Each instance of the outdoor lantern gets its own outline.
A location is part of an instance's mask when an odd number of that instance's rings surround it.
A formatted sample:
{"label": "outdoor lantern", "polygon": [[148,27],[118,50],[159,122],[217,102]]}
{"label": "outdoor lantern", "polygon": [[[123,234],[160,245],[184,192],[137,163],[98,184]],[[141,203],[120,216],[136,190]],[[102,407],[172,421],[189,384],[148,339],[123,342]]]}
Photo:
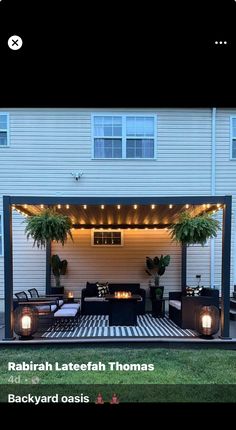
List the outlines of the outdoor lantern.
{"label": "outdoor lantern", "polygon": [[70,299],[74,298],[73,292],[69,291],[68,294],[68,298]]}
{"label": "outdoor lantern", "polygon": [[36,307],[32,306],[24,305],[20,305],[19,303],[19,306],[15,309],[14,314],[14,330],[17,335],[19,335],[19,339],[22,340],[28,340],[33,338],[33,334],[37,331],[38,325],[38,311]]}
{"label": "outdoor lantern", "polygon": [[213,335],[217,333],[219,329],[219,312],[218,308],[212,305],[210,306],[201,306],[197,316],[197,321],[196,328],[199,334],[203,336],[204,337],[209,338]]}

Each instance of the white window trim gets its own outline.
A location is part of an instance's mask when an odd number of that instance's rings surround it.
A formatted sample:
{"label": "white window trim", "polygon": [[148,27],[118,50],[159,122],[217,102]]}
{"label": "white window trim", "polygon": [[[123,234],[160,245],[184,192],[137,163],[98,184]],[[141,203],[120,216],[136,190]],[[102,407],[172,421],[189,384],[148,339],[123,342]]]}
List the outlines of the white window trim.
{"label": "white window trim", "polygon": [[2,243],[2,255],[0,252],[0,258],[3,257],[4,257],[4,239],[3,224],[3,212],[0,212],[0,216],[1,230],[2,234],[1,232],[0,236]]}
{"label": "white window trim", "polygon": [[[144,112],[140,113],[132,112],[134,113],[128,112],[130,113],[120,112],[101,112],[97,113],[91,113],[91,130],[92,150],[91,159],[95,161],[102,161],[106,160],[111,161],[118,161],[122,160],[131,161],[157,161],[157,115],[153,113]],[[94,132],[94,117],[98,116],[118,116],[122,117],[122,158],[95,158],[94,137],[95,139]],[[126,131],[126,123],[125,119],[128,117],[139,117],[137,116],[144,117],[150,117],[154,119],[154,157],[150,158],[126,158],[126,138],[127,140]]]}
{"label": "white window trim", "polygon": [[[231,115],[230,118],[230,160],[232,161],[236,161],[236,158],[234,158],[232,157],[233,151],[233,143],[232,145],[233,141],[233,120],[236,120],[236,115]],[[235,137],[236,139],[236,136]]]}
{"label": "white window trim", "polygon": [[10,146],[10,128],[9,113],[0,111],[0,115],[6,115],[7,117],[7,129],[0,129],[0,131],[7,131],[7,145],[5,146],[0,145],[0,149],[7,148]]}
{"label": "white window trim", "polygon": [[[124,245],[124,230],[112,229],[112,231],[108,229],[102,229],[104,230],[96,229],[92,229],[91,232],[91,246],[98,248],[112,248],[114,249],[125,246]],[[102,232],[107,232],[111,233],[112,232],[119,232],[121,235],[121,244],[117,245],[103,244],[105,245],[98,245],[94,244],[94,233],[95,233],[97,232],[101,233]]]}

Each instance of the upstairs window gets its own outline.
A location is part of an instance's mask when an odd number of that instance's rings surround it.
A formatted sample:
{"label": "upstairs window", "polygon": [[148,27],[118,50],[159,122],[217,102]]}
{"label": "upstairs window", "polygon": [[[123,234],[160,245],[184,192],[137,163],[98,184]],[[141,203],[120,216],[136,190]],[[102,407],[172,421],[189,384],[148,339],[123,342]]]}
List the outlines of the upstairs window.
{"label": "upstairs window", "polygon": [[94,116],[94,158],[122,158],[122,118],[117,116]]}
{"label": "upstairs window", "polygon": [[8,146],[9,136],[9,123],[8,114],[2,113],[0,113],[0,147],[4,147]]}
{"label": "upstairs window", "polygon": [[120,115],[115,116],[111,115],[93,115],[93,154],[95,159],[103,159],[107,158],[112,159],[151,159],[155,158],[155,117],[150,115],[146,116]]}
{"label": "upstairs window", "polygon": [[231,134],[232,138],[231,143],[231,157],[232,159],[236,159],[236,117],[234,117],[233,119],[232,117],[231,130]]}
{"label": "upstairs window", "polygon": [[126,158],[154,158],[154,117],[126,117]]}

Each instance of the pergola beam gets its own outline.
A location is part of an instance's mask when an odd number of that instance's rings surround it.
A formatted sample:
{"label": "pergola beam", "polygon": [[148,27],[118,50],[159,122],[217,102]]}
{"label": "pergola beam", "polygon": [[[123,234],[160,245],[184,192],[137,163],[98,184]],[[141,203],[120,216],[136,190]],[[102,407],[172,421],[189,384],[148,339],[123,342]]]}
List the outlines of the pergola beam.
{"label": "pergola beam", "polygon": [[120,197],[109,197],[105,196],[91,197],[81,197],[43,196],[11,196],[11,203],[17,205],[22,205],[26,204],[31,205],[38,205],[42,204],[47,205],[67,204],[76,205],[84,204],[99,205],[103,204],[114,205],[120,204],[129,205],[138,204],[142,205],[161,204],[163,205],[168,204],[184,205],[185,204],[195,205],[208,204],[225,204],[228,196],[172,196],[158,197],[154,196]]}

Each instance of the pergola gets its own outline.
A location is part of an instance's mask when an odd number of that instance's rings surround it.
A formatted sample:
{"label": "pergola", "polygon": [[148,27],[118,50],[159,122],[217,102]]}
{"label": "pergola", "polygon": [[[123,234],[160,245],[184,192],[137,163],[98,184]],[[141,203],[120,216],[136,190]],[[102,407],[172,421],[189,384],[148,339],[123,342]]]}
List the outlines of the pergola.
{"label": "pergola", "polygon": [[[33,196],[3,196],[4,226],[4,268],[5,278],[4,282],[5,290],[5,340],[14,340],[13,323],[13,259],[12,214],[13,208],[26,215],[31,215],[39,213],[46,207],[54,207],[57,211],[69,215],[72,220],[74,228],[112,228],[130,229],[134,228],[149,229],[165,228],[176,221],[180,212],[187,209],[194,215],[209,211],[215,211],[220,208],[223,212],[222,233],[222,260],[221,283],[221,338],[225,339],[229,338],[230,280],[231,240],[231,224],[232,196],[203,196],[129,197],[89,197]],[[187,248],[182,245],[181,283],[183,289],[186,285],[187,259]],[[51,270],[50,265],[51,247],[49,242],[46,248],[46,292],[50,292],[50,279]]]}

